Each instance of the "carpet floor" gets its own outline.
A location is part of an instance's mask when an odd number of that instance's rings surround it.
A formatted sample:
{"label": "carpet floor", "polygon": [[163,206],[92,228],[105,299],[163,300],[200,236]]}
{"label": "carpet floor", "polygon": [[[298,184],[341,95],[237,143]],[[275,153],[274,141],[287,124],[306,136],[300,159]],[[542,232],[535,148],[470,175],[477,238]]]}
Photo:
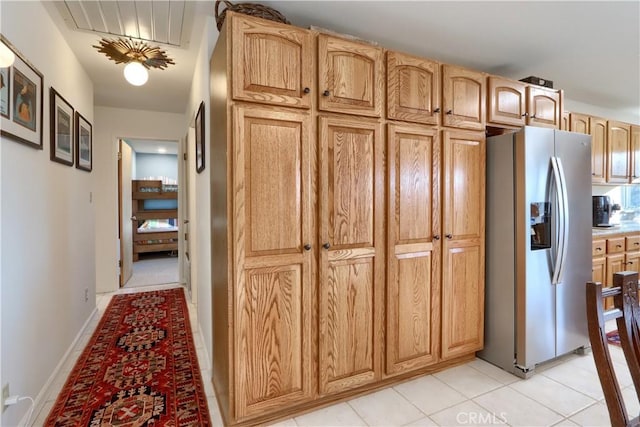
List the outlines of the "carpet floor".
{"label": "carpet floor", "polygon": [[45,426],[68,427],[74,426],[101,427],[117,426],[122,427],[162,426],[181,427],[211,426],[205,393],[196,355],[183,288],[165,290],[118,295],[114,296],[94,333],[70,374],[45,422]]}
{"label": "carpet floor", "polygon": [[133,272],[131,277],[127,282],[124,287],[128,288],[141,287],[160,284],[175,283],[179,282],[178,265],[178,257],[158,256],[158,257],[143,259],[133,263]]}

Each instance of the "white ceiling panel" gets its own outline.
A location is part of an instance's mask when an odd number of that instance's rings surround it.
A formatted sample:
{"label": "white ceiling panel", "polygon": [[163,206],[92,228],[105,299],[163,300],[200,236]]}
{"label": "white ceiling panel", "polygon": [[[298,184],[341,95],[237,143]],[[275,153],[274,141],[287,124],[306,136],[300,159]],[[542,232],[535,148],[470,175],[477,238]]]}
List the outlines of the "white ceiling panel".
{"label": "white ceiling panel", "polygon": [[137,16],[138,20],[139,38],[147,40],[154,40],[153,35],[153,18],[152,3],[147,1],[137,1],[135,5],[136,5]]}
{"label": "white ceiling panel", "polygon": [[108,32],[102,15],[101,6],[99,2],[89,1],[83,1],[81,4],[84,9],[85,15],[88,19],[90,27],[89,30],[103,32]]}
{"label": "white ceiling panel", "polygon": [[117,2],[123,29],[123,33],[118,35],[121,35],[135,38],[139,38],[138,23],[136,7],[134,2],[130,1],[119,1]]}
{"label": "white ceiling panel", "polygon": [[184,17],[185,5],[183,2],[171,2],[170,6],[169,25],[169,34],[168,43],[174,45],[180,45],[181,40]]}
{"label": "white ceiling panel", "polygon": [[83,8],[80,2],[76,1],[69,1],[65,3],[69,13],[73,19],[76,26],[81,29],[90,29],[90,25],[88,21]]}
{"label": "white ceiling panel", "polygon": [[123,34],[123,29],[117,2],[110,1],[108,2],[102,2],[101,5],[103,18],[106,24],[107,30],[108,33],[117,34]]}
{"label": "white ceiling panel", "polygon": [[155,40],[162,43],[168,43],[169,27],[169,19],[170,9],[169,2],[165,1],[154,1],[153,4],[154,37],[154,41]]}

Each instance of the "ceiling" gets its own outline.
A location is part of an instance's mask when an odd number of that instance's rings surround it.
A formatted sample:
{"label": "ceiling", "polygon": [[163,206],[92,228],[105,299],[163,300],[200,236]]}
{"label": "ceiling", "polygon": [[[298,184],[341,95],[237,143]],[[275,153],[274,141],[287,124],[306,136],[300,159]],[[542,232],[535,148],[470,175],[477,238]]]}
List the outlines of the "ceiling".
{"label": "ceiling", "polygon": [[[515,79],[533,75],[553,81],[554,87],[564,89],[566,98],[607,109],[623,111],[640,121],[640,1],[615,2],[569,1],[509,2],[349,1],[260,1],[282,12],[293,24],[304,27],[315,26],[373,41],[384,47]],[[72,19],[64,14],[65,2],[57,2],[49,6],[50,13],[63,29],[63,34],[94,82],[95,104],[126,108],[136,108],[181,113],[185,111],[197,53],[206,15],[213,15],[214,2],[181,1],[184,5],[181,41],[179,47],[166,44],[159,44],[177,63],[163,71],[151,70],[148,84],[140,88],[127,85],[122,76],[121,65],[116,65],[91,47],[101,35],[74,29]],[[118,1],[121,5],[134,2]],[[135,5],[147,3],[138,0]]]}

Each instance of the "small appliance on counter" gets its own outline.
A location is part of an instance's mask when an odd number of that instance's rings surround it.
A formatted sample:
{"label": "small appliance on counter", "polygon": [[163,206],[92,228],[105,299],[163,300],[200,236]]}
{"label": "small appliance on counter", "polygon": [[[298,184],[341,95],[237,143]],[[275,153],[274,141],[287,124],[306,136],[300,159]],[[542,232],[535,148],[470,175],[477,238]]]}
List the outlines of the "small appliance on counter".
{"label": "small appliance on counter", "polygon": [[615,225],[610,223],[611,217],[614,211],[620,210],[620,205],[616,204],[612,204],[609,196],[592,196],[593,222],[593,227],[612,227]]}

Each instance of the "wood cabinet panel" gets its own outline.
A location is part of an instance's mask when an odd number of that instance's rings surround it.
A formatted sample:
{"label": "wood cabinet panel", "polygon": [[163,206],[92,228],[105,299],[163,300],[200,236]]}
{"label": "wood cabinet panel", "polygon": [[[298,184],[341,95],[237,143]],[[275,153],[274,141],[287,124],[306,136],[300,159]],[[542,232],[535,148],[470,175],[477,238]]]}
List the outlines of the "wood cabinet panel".
{"label": "wood cabinet panel", "polygon": [[310,31],[288,25],[273,23],[249,17],[231,21],[233,42],[232,57],[233,74],[232,91],[234,99],[303,108],[311,108],[311,98],[309,92],[312,88],[313,76],[313,39]]}
{"label": "wood cabinet panel", "polygon": [[535,126],[554,128],[559,129],[561,116],[561,104],[560,106],[561,97],[560,93],[554,90],[539,87],[527,86],[527,124]]}
{"label": "wood cabinet panel", "polygon": [[320,110],[377,117],[381,116],[384,92],[384,74],[383,49],[360,42],[350,41],[326,35],[321,33],[318,37],[318,70],[319,106]]}
{"label": "wood cabinet panel", "polygon": [[592,183],[602,183],[606,182],[607,176],[607,122],[606,120],[594,117],[589,117],[589,132],[592,137],[592,154],[591,158],[592,170]]}
{"label": "wood cabinet panel", "polygon": [[570,129],[570,113],[565,111],[563,111],[561,117],[561,128],[559,129],[569,131]]}
{"label": "wood cabinet panel", "polygon": [[592,281],[599,282],[604,284],[606,275],[606,258],[604,256],[600,257],[593,258],[592,265]]}
{"label": "wood cabinet panel", "polygon": [[237,351],[236,363],[243,368],[235,371],[236,388],[238,392],[236,410],[239,418],[279,408],[310,399],[312,395],[310,377],[311,371],[310,322],[310,291],[305,285],[308,280],[308,272],[305,272],[302,264],[292,264],[285,266],[245,270],[244,279],[238,290],[236,322],[238,333],[235,338]]}
{"label": "wood cabinet panel", "polygon": [[638,236],[627,236],[625,237],[626,241],[625,246],[627,252],[635,251],[639,251],[640,253],[640,235]]}
{"label": "wood cabinet panel", "polygon": [[612,121],[607,121],[607,183],[625,183],[629,182],[629,155],[631,130],[629,125],[624,123]]}
{"label": "wood cabinet panel", "polygon": [[525,124],[526,102],[525,92],[526,84],[516,81],[493,76],[488,78],[488,113],[487,121],[492,124],[518,126],[522,126]]}
{"label": "wood cabinet panel", "polygon": [[607,254],[610,254],[621,253],[625,251],[625,239],[624,237],[620,237],[618,238],[611,238],[607,239]]}
{"label": "wood cabinet panel", "polygon": [[440,272],[439,261],[440,246],[439,239],[439,196],[440,150],[437,130],[426,127],[388,124],[389,192],[387,291],[387,306],[386,373],[390,375],[429,365],[438,361],[440,300],[439,295]]}
{"label": "wood cabinet panel", "polygon": [[484,319],[484,249],[482,245],[472,241],[463,241],[459,242],[444,243],[443,262],[442,323],[442,358],[446,359],[482,349],[483,345]]}
{"label": "wood cabinet panel", "polygon": [[484,264],[486,143],[483,132],[443,131],[444,170],[443,199],[443,231],[444,235],[443,246],[442,303],[442,358],[446,359],[481,349],[483,345],[484,313]]}
{"label": "wood cabinet panel", "polygon": [[640,126],[632,126],[631,129],[630,156],[630,175],[631,183],[640,183]]}
{"label": "wood cabinet panel", "polygon": [[597,257],[604,256],[606,253],[606,241],[605,239],[601,239],[599,240],[593,240],[592,243],[592,256]]}
{"label": "wood cabinet panel", "polygon": [[627,252],[625,258],[625,270],[628,271],[633,271],[640,272],[640,251],[637,251],[633,252]]}
{"label": "wood cabinet panel", "polygon": [[311,254],[303,248],[304,243],[311,241],[310,158],[313,147],[309,135],[309,117],[306,113],[256,106],[234,106],[233,111],[234,129],[233,136],[234,158],[233,185],[235,198],[234,211],[234,307],[234,364],[244,367],[233,372],[236,393],[235,414],[240,419],[257,415],[311,399],[312,395],[311,322],[312,302],[311,297]]}
{"label": "wood cabinet panel", "polygon": [[444,115],[442,121],[443,126],[480,130],[485,128],[486,103],[485,105],[486,94],[485,77],[482,73],[451,65],[442,65],[442,99]]}
{"label": "wood cabinet panel", "polygon": [[570,113],[570,126],[569,131],[574,132],[588,134],[590,133],[589,129],[589,116],[587,115],[575,113]]}
{"label": "wood cabinet panel", "polygon": [[624,252],[620,254],[608,255],[606,258],[606,286],[609,287],[613,285],[613,274],[625,270],[625,257]]}
{"label": "wood cabinet panel", "polygon": [[380,379],[382,341],[381,330],[384,274],[383,219],[384,209],[383,140],[380,123],[356,118],[321,117],[319,129],[320,153],[320,189],[319,208],[320,238],[323,246],[320,251],[319,276],[319,388],[322,395],[346,390]]}
{"label": "wood cabinet panel", "polygon": [[387,56],[387,115],[389,119],[393,119],[435,125],[439,123],[440,101],[440,66],[437,62],[396,52],[388,51]]}

